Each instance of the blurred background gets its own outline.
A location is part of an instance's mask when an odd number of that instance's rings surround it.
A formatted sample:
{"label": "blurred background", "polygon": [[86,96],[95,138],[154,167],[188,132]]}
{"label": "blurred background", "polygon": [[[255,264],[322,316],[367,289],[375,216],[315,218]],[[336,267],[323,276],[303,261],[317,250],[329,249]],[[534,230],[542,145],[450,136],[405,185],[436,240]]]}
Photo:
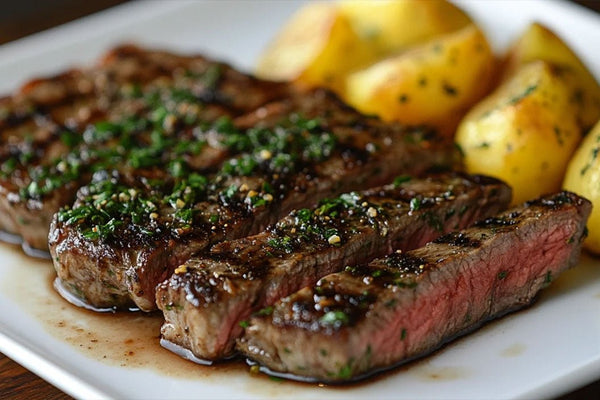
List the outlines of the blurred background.
{"label": "blurred background", "polygon": [[118,4],[124,3],[129,0],[20,0],[4,0],[0,2],[0,44],[58,25]]}
{"label": "blurred background", "polygon": [[[12,41],[25,36],[44,30],[131,0],[40,0],[0,0],[0,44]],[[61,399],[68,399],[68,396],[4,356],[0,352],[0,399],[44,399],[48,400]],[[600,399],[600,380],[560,398],[560,400],[577,400]],[[600,13],[600,0],[572,0],[572,1]]]}
{"label": "blurred background", "polygon": [[[70,21],[75,19],[131,0],[7,0],[1,0],[0,5],[0,44]],[[600,12],[600,0],[571,0],[589,8]]]}

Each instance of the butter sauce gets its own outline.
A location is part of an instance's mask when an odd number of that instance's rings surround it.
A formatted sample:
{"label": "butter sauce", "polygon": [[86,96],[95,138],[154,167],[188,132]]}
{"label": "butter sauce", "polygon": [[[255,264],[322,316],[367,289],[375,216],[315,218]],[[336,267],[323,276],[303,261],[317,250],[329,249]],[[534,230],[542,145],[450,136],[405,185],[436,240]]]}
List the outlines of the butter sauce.
{"label": "butter sauce", "polygon": [[[68,302],[77,307],[81,308],[98,313],[114,312],[117,310],[113,307],[107,307],[103,308],[95,307],[89,304],[82,300],[78,297],[72,294],[72,292],[67,289],[60,278],[56,277],[53,281],[52,286],[60,296]],[[134,312],[139,311],[139,308],[130,307],[128,311]]]}
{"label": "butter sauce", "polygon": [[[373,376],[366,381],[354,382],[341,386],[285,381],[254,372],[240,359],[217,363],[210,366],[200,365],[184,359],[160,346],[159,330],[163,320],[159,313],[148,314],[139,312],[98,313],[75,307],[62,298],[53,288],[55,273],[50,261],[26,257],[17,249],[18,245],[0,244],[0,251],[5,261],[6,272],[0,282],[0,291],[22,307],[24,312],[39,322],[47,333],[70,344],[83,354],[104,364],[133,369],[141,368],[151,370],[166,376],[182,379],[220,380],[224,378],[243,376],[248,380],[243,389],[248,393],[275,398],[288,394],[296,387],[312,387],[318,390],[350,390],[367,384],[372,385],[400,373],[413,375],[418,379],[434,382],[466,379],[473,373],[461,366],[435,366],[430,363],[431,356]],[[564,292],[571,291],[589,281],[590,275],[597,275],[594,268],[578,268],[579,271],[568,271],[542,294],[540,299],[559,296]],[[501,357],[521,356],[526,350],[526,345],[516,344],[502,350]],[[484,335],[498,323],[493,320],[471,335]],[[454,341],[454,346],[461,346],[466,337]],[[600,293],[593,296],[600,297]]]}
{"label": "butter sauce", "polygon": [[193,364],[162,348],[159,343],[159,333],[163,319],[160,313],[149,314],[137,312],[98,313],[74,306],[62,298],[53,288],[55,272],[50,261],[28,258],[13,246],[2,244],[0,250],[10,264],[9,271],[3,278],[0,284],[0,290],[21,307],[24,312],[40,323],[42,329],[52,336],[68,343],[85,355],[108,365],[130,368],[143,368],[153,370],[163,375],[186,379],[208,379],[221,376],[225,373],[247,374],[248,367],[240,363],[223,363],[208,367]]}
{"label": "butter sauce", "polygon": [[100,313],[73,306],[56,292],[53,286],[56,276],[55,272],[50,261],[31,258],[23,255],[16,245],[1,243],[0,252],[6,261],[8,271],[0,282],[0,291],[20,306],[25,313],[40,323],[42,329],[55,338],[70,344],[86,356],[107,365],[131,369],[147,369],[168,377],[179,379],[211,381],[220,381],[242,377],[246,379],[243,389],[246,393],[254,394],[263,398],[278,398],[288,394],[295,388],[306,387],[330,391],[345,391],[388,378],[396,373],[405,371],[404,367],[377,375],[366,381],[352,383],[342,386],[331,386],[324,384],[306,383],[283,380],[260,373],[255,373],[241,358],[215,363],[209,366],[187,360],[160,346],[160,329],[163,319],[161,313],[123,312],[108,312]]}

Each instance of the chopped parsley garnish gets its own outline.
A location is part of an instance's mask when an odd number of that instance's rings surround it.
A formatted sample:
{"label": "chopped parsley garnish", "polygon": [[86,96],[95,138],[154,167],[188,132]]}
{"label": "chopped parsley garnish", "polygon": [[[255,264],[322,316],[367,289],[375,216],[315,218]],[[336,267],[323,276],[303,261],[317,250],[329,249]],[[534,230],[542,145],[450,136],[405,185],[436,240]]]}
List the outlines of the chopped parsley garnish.
{"label": "chopped parsley garnish", "polygon": [[342,311],[329,311],[322,316],[319,320],[320,323],[324,325],[340,326],[348,324],[350,320],[347,314]]}
{"label": "chopped parsley garnish", "polygon": [[398,187],[402,184],[411,180],[411,177],[409,176],[403,175],[405,176],[399,176],[394,179],[393,184],[396,187]]}
{"label": "chopped parsley garnish", "polygon": [[273,306],[268,306],[262,309],[257,312],[256,313],[257,316],[268,316],[272,314],[274,309]]}
{"label": "chopped parsley garnish", "polygon": [[279,250],[285,253],[291,253],[295,250],[291,239],[288,235],[283,237],[275,237],[268,240],[267,244],[274,249]]}
{"label": "chopped parsley garnish", "polygon": [[63,208],[58,213],[58,220],[68,225],[77,224],[83,236],[88,239],[106,238],[115,232],[117,228],[125,223],[119,216],[128,215],[133,223],[140,224],[149,219],[149,214],[156,209],[153,199],[140,195],[137,190],[121,185],[110,180],[104,180],[90,185],[91,201],[73,208]]}
{"label": "chopped parsley garnish", "polygon": [[416,211],[420,209],[421,207],[421,200],[418,198],[416,197],[411,199],[409,204],[410,210],[411,211]]}
{"label": "chopped parsley garnish", "polygon": [[[25,137],[18,153],[0,163],[0,174],[6,178],[21,168],[26,171],[31,180],[19,190],[21,198],[38,200],[50,193],[74,182],[83,183],[96,173],[105,173],[105,178],[90,183],[86,193],[73,208],[65,207],[59,211],[59,221],[74,226],[88,239],[106,239],[124,228],[152,236],[164,229],[177,230],[192,226],[196,220],[216,225],[220,215],[194,208],[199,202],[217,199],[222,205],[239,204],[249,208],[265,207],[280,196],[286,177],[311,169],[313,164],[329,158],[336,147],[336,137],[324,127],[320,120],[293,114],[276,126],[265,128],[238,129],[228,116],[212,122],[202,121],[203,101],[214,95],[224,70],[223,65],[212,65],[200,73],[188,71],[181,77],[187,82],[196,82],[188,87],[174,85],[170,87],[130,85],[122,89],[119,95],[136,103],[135,114],[119,113],[120,109],[108,119],[92,123],[79,133],[62,126],[55,133],[67,149],[65,154],[42,165],[31,165],[36,156],[32,137]],[[128,171],[132,169],[149,169],[149,175],[160,172],[157,184],[149,183],[151,179],[142,178],[133,196],[130,192],[131,184],[109,176],[105,171]],[[226,152],[231,158],[220,165],[198,166],[194,161],[207,145],[210,137],[210,145]],[[264,178],[253,190],[245,189],[235,181],[244,176]],[[317,234],[334,240],[342,235],[332,226],[320,228]],[[293,239],[274,238],[273,246],[287,252],[293,245]],[[308,225],[312,217],[312,212],[303,217]],[[326,212],[333,215],[337,205]],[[340,199],[342,205],[350,199]],[[274,178],[278,185],[269,184]]]}
{"label": "chopped parsley garnish", "polygon": [[239,326],[245,329],[246,327],[247,329],[250,325],[249,322],[245,320],[241,320],[240,322],[239,320]]}

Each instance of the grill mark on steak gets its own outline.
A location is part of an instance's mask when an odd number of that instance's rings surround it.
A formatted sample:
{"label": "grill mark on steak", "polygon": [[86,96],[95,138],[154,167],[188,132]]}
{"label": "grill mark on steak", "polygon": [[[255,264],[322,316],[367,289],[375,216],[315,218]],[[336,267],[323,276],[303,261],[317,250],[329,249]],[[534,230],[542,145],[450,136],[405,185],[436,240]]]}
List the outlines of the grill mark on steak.
{"label": "grill mark on steak", "polygon": [[209,141],[201,152],[193,157],[196,169],[213,167],[229,156],[229,151],[221,146],[212,147],[209,133],[195,131],[223,116],[235,117],[289,93],[288,86],[260,80],[240,73],[225,64],[211,61],[201,56],[181,56],[165,52],[145,50],[132,46],[122,46],[110,52],[96,67],[69,71],[54,77],[30,81],[12,96],[0,100],[0,175],[0,230],[22,236],[26,247],[47,249],[48,228],[53,214],[62,206],[73,202],[78,188],[89,182],[94,171],[109,167],[136,174],[145,166],[128,165],[131,147],[144,149],[152,146],[153,131],[177,140]]}
{"label": "grill mark on steak", "polygon": [[[330,92],[318,90],[266,107],[280,113],[257,111],[242,119],[255,121],[254,127],[235,137],[234,143],[242,143],[245,137],[263,137],[271,143],[268,150],[261,143],[253,144],[237,157],[225,163],[221,170],[206,177],[206,183],[181,210],[176,201],[161,202],[155,221],[161,233],[140,247],[135,231],[156,231],[154,227],[145,229],[150,211],[145,213],[140,223],[142,230],[122,230],[132,225],[128,213],[119,214],[118,219],[124,223],[108,238],[85,238],[93,224],[84,218],[73,224],[55,217],[50,238],[50,246],[59,278],[86,302],[95,307],[129,307],[136,305],[143,310],[155,309],[155,286],[170,276],[175,268],[193,255],[222,240],[242,237],[259,232],[291,210],[315,204],[319,199],[388,182],[400,173],[420,174],[435,165],[448,164],[454,156],[451,146],[438,140],[433,132],[384,123],[377,119],[365,117],[344,104]],[[185,227],[180,226],[178,214],[188,210],[193,217]],[[104,207],[92,198],[81,198],[77,206]],[[366,129],[357,130],[353,127],[361,120]],[[163,198],[171,198],[168,186]]]}
{"label": "grill mark on steak", "polygon": [[[422,245],[444,232],[463,227],[482,217],[495,214],[505,208],[510,201],[510,188],[495,179],[480,185],[478,178],[453,174],[433,177],[346,194],[334,199],[323,201],[317,208],[296,210],[258,235],[216,245],[205,255],[188,261],[177,269],[174,275],[157,287],[157,304],[166,317],[161,332],[164,340],[191,351],[197,359],[214,360],[230,356],[234,348],[235,340],[243,331],[239,323],[252,313],[305,286],[312,285],[322,276],[343,269],[345,265],[365,262],[389,253],[394,247],[408,250]],[[414,208],[415,199],[422,205],[418,210]]]}
{"label": "grill mark on steak", "polygon": [[[459,232],[452,232],[442,236],[438,238],[433,241],[435,243],[446,243],[455,246],[467,247],[471,247],[475,248],[481,246],[481,241],[474,239],[469,237],[463,233]],[[480,226],[478,223],[476,226]]]}
{"label": "grill mark on steak", "polygon": [[359,379],[431,352],[450,340],[476,328],[486,321],[530,304],[540,289],[545,287],[563,271],[577,263],[585,233],[585,224],[591,210],[590,202],[572,193],[564,192],[541,198],[457,233],[446,236],[421,248],[405,253],[397,253],[362,266],[324,277],[314,286],[305,288],[275,304],[270,315],[253,316],[243,338],[238,341],[238,348],[249,357],[263,365],[263,370],[296,379],[335,382]]}

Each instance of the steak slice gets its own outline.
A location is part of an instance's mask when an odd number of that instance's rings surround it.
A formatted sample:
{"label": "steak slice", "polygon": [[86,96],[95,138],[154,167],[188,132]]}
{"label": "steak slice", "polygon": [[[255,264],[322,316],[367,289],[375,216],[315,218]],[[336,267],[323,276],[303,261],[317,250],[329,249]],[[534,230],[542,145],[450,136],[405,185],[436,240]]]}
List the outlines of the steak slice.
{"label": "steak slice", "polygon": [[[159,51],[143,50],[133,46],[121,46],[109,52],[97,66],[79,70],[75,69],[53,77],[31,81],[12,96],[0,100],[0,230],[22,237],[25,249],[33,248],[47,250],[48,229],[52,216],[62,206],[73,202],[78,188],[89,182],[94,171],[109,167],[129,170],[149,166],[140,164],[140,154],[146,154],[145,162],[152,159],[147,154],[157,151],[155,138],[165,137],[182,142],[178,145],[189,152],[198,148],[198,144],[183,147],[185,142],[207,142],[206,132],[201,128],[223,116],[237,116],[248,112],[289,92],[287,85],[261,81],[236,71],[227,65],[198,56],[182,56]],[[210,143],[201,149],[197,158],[206,168],[222,161],[228,153],[225,148],[211,148]]]}
{"label": "steak slice", "polygon": [[451,163],[454,157],[452,144],[439,141],[434,132],[418,128],[406,128],[397,124],[386,124],[377,119],[365,117],[343,103],[330,92],[319,90],[273,104],[244,117],[244,121],[253,120],[254,127],[244,130],[229,129],[226,142],[242,153],[227,162],[214,174],[200,174],[184,163],[180,177],[171,185],[154,185],[150,180],[140,186],[152,186],[129,196],[127,186],[118,182],[96,184],[83,191],[74,208],[62,210],[55,217],[49,238],[50,248],[59,278],[65,288],[91,306],[98,308],[136,306],[145,311],[156,309],[154,288],[172,274],[175,268],[193,255],[222,240],[239,238],[258,233],[292,210],[315,204],[319,199],[390,182],[396,176],[403,173],[417,175],[432,167]]}
{"label": "steak slice", "polygon": [[179,347],[191,351],[195,359],[216,360],[232,355],[237,338],[244,332],[240,323],[256,311],[308,285],[314,285],[320,277],[343,269],[346,265],[366,262],[390,253],[394,249],[409,250],[423,245],[443,233],[466,226],[478,219],[493,215],[506,208],[510,202],[511,191],[508,186],[492,178],[451,174],[407,181],[359,192],[352,192],[333,199],[322,201],[317,208],[296,210],[258,235],[217,244],[206,254],[188,261],[176,269],[175,274],[157,287],[157,304],[166,317],[161,331],[163,343],[167,348]]}
{"label": "steak slice", "polygon": [[423,247],[406,253],[398,252],[364,265],[347,267],[345,271],[324,277],[314,286],[305,288],[284,299],[252,318],[238,347],[244,354],[260,363],[265,371],[295,379],[337,382],[358,379],[431,352],[452,339],[476,328],[487,321],[530,304],[540,289],[544,288],[564,270],[576,264],[585,234],[585,224],[591,210],[590,202],[571,193],[564,192],[541,198],[479,222],[473,227],[446,235]]}

